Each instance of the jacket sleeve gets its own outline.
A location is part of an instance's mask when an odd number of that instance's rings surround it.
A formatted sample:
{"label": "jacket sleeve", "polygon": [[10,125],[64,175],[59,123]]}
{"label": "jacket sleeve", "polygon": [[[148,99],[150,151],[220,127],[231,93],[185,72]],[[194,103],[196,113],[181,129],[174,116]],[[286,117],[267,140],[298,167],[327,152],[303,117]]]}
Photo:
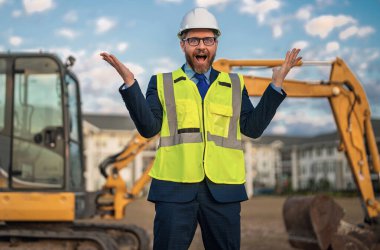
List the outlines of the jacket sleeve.
{"label": "jacket sleeve", "polygon": [[269,85],[263,94],[259,102],[254,108],[249,98],[248,93],[244,86],[242,97],[242,104],[240,118],[240,127],[241,133],[251,138],[256,138],[260,137],[271,121],[275,114],[277,109],[286,96],[286,93],[282,90],[281,94]]}
{"label": "jacket sleeve", "polygon": [[137,81],[131,86],[127,88],[123,88],[124,84],[119,88],[119,91],[134,123],[139,133],[144,137],[149,138],[154,136],[160,132],[162,123],[162,107],[158,97],[157,88],[157,76],[152,76],[149,83],[146,95],[146,100],[144,97]]}

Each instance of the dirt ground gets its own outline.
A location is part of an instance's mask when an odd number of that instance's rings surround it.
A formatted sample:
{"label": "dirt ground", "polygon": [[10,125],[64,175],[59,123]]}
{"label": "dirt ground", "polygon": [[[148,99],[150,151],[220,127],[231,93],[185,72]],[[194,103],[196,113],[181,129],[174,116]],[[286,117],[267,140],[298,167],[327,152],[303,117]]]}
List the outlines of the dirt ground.
{"label": "dirt ground", "polygon": [[[286,197],[263,196],[259,196],[242,203],[241,218],[241,249],[248,250],[288,250],[293,249],[288,243],[285,229],[282,218],[282,207]],[[126,210],[126,219],[127,223],[135,224],[147,230],[152,242],[153,235],[154,205],[143,198],[129,205]],[[345,215],[344,219],[349,222],[356,224],[362,222],[363,215],[360,203],[358,198],[335,198],[336,202],[342,206],[345,211]],[[198,226],[195,236],[191,245],[190,250],[204,249],[200,231]]]}

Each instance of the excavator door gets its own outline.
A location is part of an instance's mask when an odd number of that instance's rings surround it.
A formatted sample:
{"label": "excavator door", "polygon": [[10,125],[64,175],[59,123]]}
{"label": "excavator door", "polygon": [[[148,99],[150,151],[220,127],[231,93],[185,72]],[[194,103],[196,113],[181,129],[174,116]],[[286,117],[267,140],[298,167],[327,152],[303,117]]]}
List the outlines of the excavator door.
{"label": "excavator door", "polygon": [[0,200],[2,204],[0,211],[0,220],[8,221],[27,220],[74,220],[76,198],[72,192],[83,190],[84,186],[83,175],[83,164],[81,152],[80,127],[78,116],[77,82],[74,76],[70,74],[55,55],[34,53],[36,54],[0,54],[0,191]]}

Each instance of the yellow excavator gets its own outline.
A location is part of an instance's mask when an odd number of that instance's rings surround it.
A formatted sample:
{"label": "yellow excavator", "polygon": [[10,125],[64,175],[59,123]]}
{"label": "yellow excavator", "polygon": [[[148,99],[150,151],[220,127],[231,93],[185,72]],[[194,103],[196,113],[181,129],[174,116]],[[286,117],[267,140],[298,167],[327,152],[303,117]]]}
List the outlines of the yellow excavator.
{"label": "yellow excavator", "polygon": [[[78,80],[70,68],[75,60],[70,56],[64,64],[55,55],[43,53],[0,54],[0,249],[66,249],[149,249],[149,240],[145,231],[138,227],[119,222],[124,216],[125,208],[149,181],[150,164],[130,192],[118,172],[132,161],[137,154],[158,137],[146,139],[137,134],[121,152],[104,160],[99,169],[106,179],[103,189],[97,192],[89,193],[84,190],[83,142],[81,124],[80,96]],[[363,88],[343,60],[338,58],[331,63],[330,80],[320,83],[290,80],[285,81],[284,88],[289,97],[311,97],[328,98],[331,106],[341,139],[340,149],[346,153],[363,205],[365,224],[360,227],[348,224],[342,220],[343,210],[331,199],[325,196],[309,197],[291,197],[285,202],[283,210],[285,225],[289,235],[289,242],[293,247],[305,249],[357,249],[374,249],[380,245],[378,223],[380,207],[374,195],[371,173],[380,174],[379,155],[371,123],[369,105]],[[215,68],[229,73],[234,67],[274,67],[282,64],[282,60],[232,60],[220,59],[213,64]],[[249,96],[260,96],[272,79],[262,77],[244,76]],[[299,66],[313,63],[300,62]]]}
{"label": "yellow excavator", "polygon": [[[107,209],[109,205],[119,207],[125,205],[106,201],[105,194],[114,195],[113,190],[106,187],[97,192],[86,192],[85,188],[84,169],[81,105],[78,79],[70,69],[76,59],[70,56],[64,64],[56,55],[44,53],[1,53],[0,58],[0,249],[100,249],[105,250],[128,249],[149,249],[149,236],[142,228],[119,221],[102,219],[108,216],[120,218],[118,209]],[[127,153],[135,153],[147,146],[150,141],[142,138],[137,149],[131,144]],[[127,164],[133,160],[133,156],[125,158],[123,163]],[[114,176],[114,173],[102,168],[105,175]]]}
{"label": "yellow excavator", "polygon": [[[330,76],[327,81],[315,82],[286,80],[283,87],[289,97],[328,98],[341,141],[339,149],[344,152],[348,160],[354,180],[358,189],[364,213],[364,224],[358,226],[347,223],[343,219],[344,214],[343,209],[330,198],[324,195],[319,195],[311,197],[289,197],[283,207],[283,218],[291,246],[302,249],[380,249],[380,203],[376,198],[372,181],[371,174],[377,176],[377,185],[379,185],[380,169],[379,153],[371,121],[371,113],[369,104],[363,87],[343,60],[338,58],[331,62],[300,62],[298,66],[326,65],[330,67]],[[214,67],[220,71],[229,72],[235,67],[276,67],[282,64],[282,60],[222,60],[215,61]],[[249,96],[261,96],[271,80],[270,78],[249,76],[244,77]]]}

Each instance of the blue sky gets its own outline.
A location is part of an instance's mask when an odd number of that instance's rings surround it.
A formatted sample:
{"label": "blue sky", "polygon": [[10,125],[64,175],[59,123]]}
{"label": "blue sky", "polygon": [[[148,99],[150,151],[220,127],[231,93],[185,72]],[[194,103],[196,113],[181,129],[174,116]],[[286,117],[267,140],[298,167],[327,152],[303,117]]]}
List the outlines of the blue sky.
{"label": "blue sky", "polygon": [[[69,1],[58,0],[0,0],[0,51],[48,51],[58,54],[63,60],[69,55],[75,56],[77,60],[73,69],[81,81],[83,110],[87,113],[111,113],[126,114],[127,112],[117,90],[122,81],[118,76],[97,54],[101,51],[107,51],[116,55],[132,69],[144,93],[151,75],[158,72],[174,70],[185,62],[183,57],[176,34],[184,13],[197,6],[207,7],[217,17],[222,33],[216,58],[243,59],[263,59],[282,58],[288,49],[295,46],[301,48],[304,60],[331,60],[338,56],[344,59],[363,84],[368,96],[373,116],[380,119],[380,21],[379,23],[380,0],[316,0],[312,1],[256,0],[117,0],[110,1],[92,0]],[[295,135],[310,135],[335,129],[333,119],[327,100],[294,99],[288,98],[282,105],[268,129],[268,133]],[[329,68],[314,70],[301,68],[293,71],[289,78],[327,80]],[[270,76],[270,72],[250,70],[242,73],[264,75]],[[253,98],[253,103],[257,103],[257,98]]]}

